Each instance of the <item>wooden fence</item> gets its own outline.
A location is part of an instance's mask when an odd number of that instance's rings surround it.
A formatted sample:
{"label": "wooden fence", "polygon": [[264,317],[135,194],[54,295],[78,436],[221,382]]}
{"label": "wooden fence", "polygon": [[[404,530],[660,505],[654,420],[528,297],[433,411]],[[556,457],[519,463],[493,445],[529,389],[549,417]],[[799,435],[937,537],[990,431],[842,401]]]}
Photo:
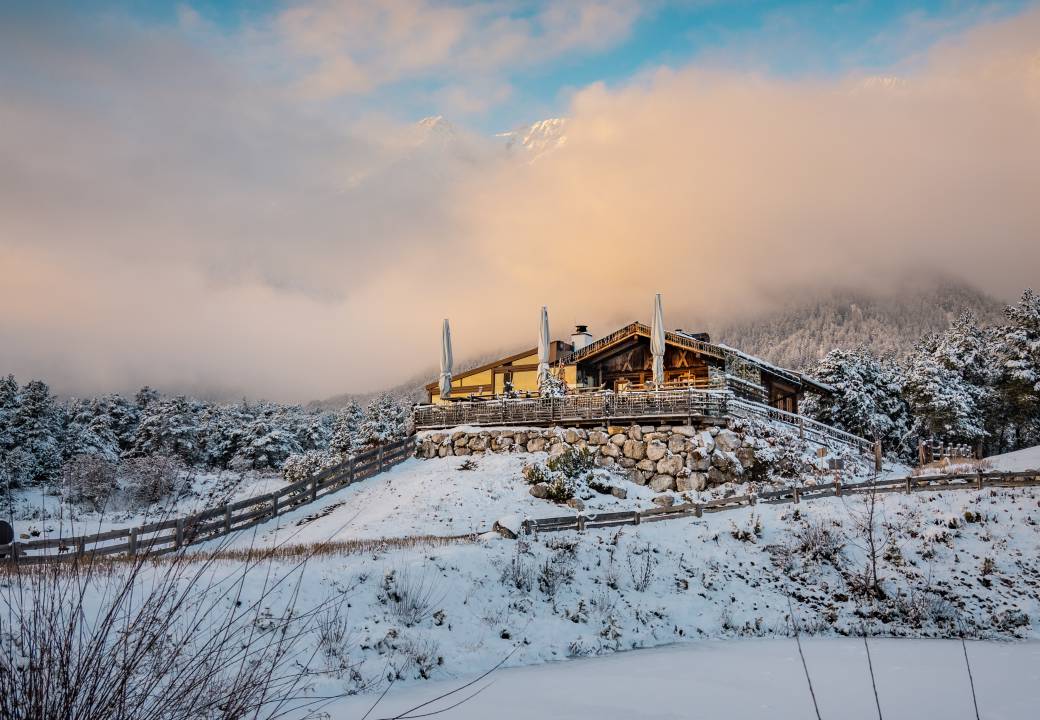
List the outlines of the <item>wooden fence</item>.
{"label": "wooden fence", "polygon": [[988,487],[1017,487],[1040,486],[1040,470],[1021,472],[989,472],[936,476],[911,476],[894,479],[845,484],[837,480],[832,483],[808,487],[794,487],[754,494],[726,497],[699,503],[690,503],[638,511],[595,513],[576,513],[572,515],[528,520],[523,522],[523,530],[527,534],[568,530],[583,530],[701,516],[706,513],[731,510],[760,503],[769,504],[797,503],[817,498],[869,493],[875,490],[879,493],[935,491],[961,489],[982,489]]}
{"label": "wooden fence", "polygon": [[48,538],[0,545],[0,557],[3,561],[20,565],[38,564],[76,558],[87,558],[114,555],[165,554],[186,546],[218,538],[251,527],[308,504],[361,480],[374,476],[412,456],[416,439],[413,435],[405,439],[358,454],[343,463],[300,481],[286,485],[273,492],[230,503],[183,517],[171,518],[137,527],[117,529],[88,536]]}

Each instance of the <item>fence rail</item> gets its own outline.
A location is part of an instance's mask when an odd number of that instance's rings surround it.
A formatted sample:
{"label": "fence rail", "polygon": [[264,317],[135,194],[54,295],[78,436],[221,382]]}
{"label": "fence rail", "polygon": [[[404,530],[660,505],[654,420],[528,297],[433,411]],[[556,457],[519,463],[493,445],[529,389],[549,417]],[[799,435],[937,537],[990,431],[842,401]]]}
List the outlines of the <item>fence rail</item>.
{"label": "fence rail", "polygon": [[848,484],[837,482],[809,487],[794,487],[754,494],[726,497],[699,503],[686,503],[669,507],[655,508],[639,511],[600,513],[578,513],[566,516],[526,520],[523,524],[523,531],[527,534],[568,530],[579,530],[626,525],[638,525],[648,522],[689,517],[700,517],[707,513],[720,512],[758,504],[775,504],[796,503],[817,498],[869,493],[875,490],[879,493],[936,491],[959,489],[971,489],[980,490],[987,487],[1019,487],[1040,486],[1040,470],[1019,472],[985,472],[938,476],[910,476],[892,479]]}
{"label": "fence rail", "polygon": [[16,542],[0,546],[0,562],[22,565],[39,564],[75,559],[117,555],[135,556],[141,554],[157,555],[175,551],[186,546],[218,538],[256,525],[322,498],[356,482],[374,476],[412,456],[416,437],[412,435],[399,441],[367,451],[303,480],[286,485],[272,492],[229,503],[183,517],[170,518],[136,527],[112,530],[87,536],[61,537]]}

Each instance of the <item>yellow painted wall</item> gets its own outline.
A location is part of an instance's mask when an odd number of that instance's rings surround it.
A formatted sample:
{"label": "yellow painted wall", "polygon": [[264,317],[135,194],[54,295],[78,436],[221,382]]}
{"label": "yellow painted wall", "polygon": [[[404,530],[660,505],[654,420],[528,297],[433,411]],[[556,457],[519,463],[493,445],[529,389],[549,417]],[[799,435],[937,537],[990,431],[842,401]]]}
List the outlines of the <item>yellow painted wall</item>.
{"label": "yellow painted wall", "polygon": [[[492,369],[478,373],[453,378],[452,383],[453,388],[484,386],[480,396],[489,396],[501,394],[504,390],[504,375],[500,372],[494,375],[494,383],[492,387]],[[538,393],[537,369],[528,370],[514,370],[512,378],[514,392]],[[577,369],[575,365],[567,365],[563,368],[565,382],[572,388],[577,382]],[[536,364],[538,355],[534,354],[514,361],[516,365]],[[435,404],[443,402],[440,397],[438,391],[434,390],[431,400]],[[462,397],[471,393],[470,391],[456,393],[456,397]],[[500,370],[507,370],[510,366],[500,366]]]}

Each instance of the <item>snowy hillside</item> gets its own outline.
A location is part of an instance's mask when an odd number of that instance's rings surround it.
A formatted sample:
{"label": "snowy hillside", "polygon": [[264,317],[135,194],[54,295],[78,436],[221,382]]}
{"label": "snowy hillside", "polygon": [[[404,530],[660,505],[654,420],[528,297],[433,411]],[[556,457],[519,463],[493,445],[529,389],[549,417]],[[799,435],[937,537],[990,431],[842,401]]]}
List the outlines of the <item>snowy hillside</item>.
{"label": "snowy hillside", "polygon": [[708,323],[712,337],[785,367],[809,369],[831,349],[866,345],[877,355],[891,354],[904,357],[925,335],[942,331],[963,311],[972,310],[983,324],[1000,321],[1002,305],[995,299],[965,284],[949,281],[933,281],[913,284],[888,294],[876,294],[842,291],[790,303],[776,311],[739,322]]}

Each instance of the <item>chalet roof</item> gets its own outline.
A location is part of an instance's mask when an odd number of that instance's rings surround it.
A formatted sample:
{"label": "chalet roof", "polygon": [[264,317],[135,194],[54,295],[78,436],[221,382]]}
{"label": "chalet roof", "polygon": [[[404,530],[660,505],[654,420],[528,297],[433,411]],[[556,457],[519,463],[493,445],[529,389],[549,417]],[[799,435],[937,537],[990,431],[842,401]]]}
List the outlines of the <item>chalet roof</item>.
{"label": "chalet roof", "polygon": [[[834,391],[831,387],[795,371],[785,369],[721,343],[713,343],[699,338],[692,334],[680,331],[667,331],[665,335],[666,344],[693,350],[700,354],[722,360],[736,358],[756,366],[762,371],[798,386],[807,386],[821,392],[830,393]],[[578,362],[595,356],[634,336],[650,337],[650,327],[640,322],[633,322],[564,357],[564,362]]]}

